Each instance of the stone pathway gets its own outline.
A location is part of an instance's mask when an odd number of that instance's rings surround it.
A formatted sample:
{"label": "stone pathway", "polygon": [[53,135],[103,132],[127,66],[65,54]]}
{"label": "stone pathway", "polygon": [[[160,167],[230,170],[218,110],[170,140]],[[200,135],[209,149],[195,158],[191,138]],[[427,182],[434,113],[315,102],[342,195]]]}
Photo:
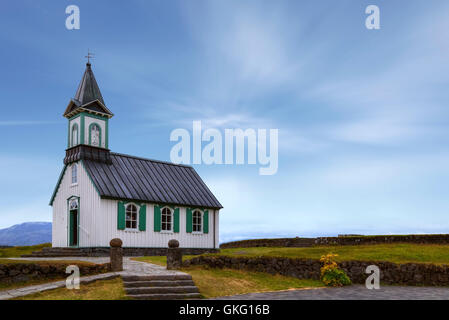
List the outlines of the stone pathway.
{"label": "stone pathway", "polygon": [[[97,280],[105,280],[114,278],[122,275],[129,276],[158,275],[186,275],[186,273],[174,270],[168,270],[164,267],[144,262],[135,261],[128,257],[123,257],[123,263],[124,271],[120,272],[114,272],[82,277],[80,279],[80,284],[85,284],[93,282]],[[65,280],[60,281],[30,286],[14,289],[0,291],[0,300],[5,300],[53,289],[65,287]],[[67,260],[85,261],[100,264],[109,262],[109,257],[74,257],[52,258],[11,258],[14,260],[34,261]]]}
{"label": "stone pathway", "polygon": [[449,300],[449,287],[415,287],[393,286],[383,286],[378,290],[369,290],[364,286],[356,285],[340,288],[321,288],[283,291],[260,293],[253,293],[241,295],[230,296],[215,298],[219,300]]}

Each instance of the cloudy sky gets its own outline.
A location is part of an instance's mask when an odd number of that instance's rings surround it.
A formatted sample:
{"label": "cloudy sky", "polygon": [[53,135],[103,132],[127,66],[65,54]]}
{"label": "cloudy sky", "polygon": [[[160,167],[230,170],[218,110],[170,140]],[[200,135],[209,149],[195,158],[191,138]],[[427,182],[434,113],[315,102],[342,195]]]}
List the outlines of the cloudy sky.
{"label": "cloudy sky", "polygon": [[[192,121],[201,120],[204,126],[216,128],[223,132],[225,128],[279,128],[279,169],[275,176],[259,176],[258,165],[194,165],[224,207],[221,216],[221,240],[255,237],[335,235],[341,233],[381,234],[398,233],[449,233],[449,227],[449,4],[446,0],[420,1],[385,0],[297,1],[228,0],[162,1],[83,1],[21,0],[4,2],[0,6],[0,109],[0,206],[0,228],[27,221],[51,221],[50,197],[62,167],[67,138],[67,123],[62,114],[83,75],[88,47],[96,54],[93,69],[107,105],[116,116],[110,121],[110,147],[113,151],[170,161],[170,132],[178,127],[192,131]],[[367,30],[365,8],[370,4],[379,5],[381,17],[381,30]],[[67,30],[65,8],[72,4],[80,6],[81,30]]]}

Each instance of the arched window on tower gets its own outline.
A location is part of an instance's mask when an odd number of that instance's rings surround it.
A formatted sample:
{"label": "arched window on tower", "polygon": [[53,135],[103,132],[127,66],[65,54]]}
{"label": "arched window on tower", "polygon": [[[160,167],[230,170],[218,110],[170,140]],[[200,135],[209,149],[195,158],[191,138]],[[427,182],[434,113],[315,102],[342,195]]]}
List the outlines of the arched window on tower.
{"label": "arched window on tower", "polygon": [[101,130],[99,125],[97,124],[92,124],[90,127],[90,144],[93,146],[101,147]]}
{"label": "arched window on tower", "polygon": [[78,135],[78,126],[79,125],[75,124],[72,126],[71,139],[71,147],[75,146],[79,144]]}

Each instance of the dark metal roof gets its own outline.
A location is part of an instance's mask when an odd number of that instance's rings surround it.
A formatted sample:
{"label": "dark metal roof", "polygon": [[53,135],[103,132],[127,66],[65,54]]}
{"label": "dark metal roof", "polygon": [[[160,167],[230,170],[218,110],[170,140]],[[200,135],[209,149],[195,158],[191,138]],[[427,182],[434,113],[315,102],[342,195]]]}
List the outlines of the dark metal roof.
{"label": "dark metal roof", "polygon": [[222,206],[205,184],[196,172],[193,167],[184,165],[178,165],[166,162],[135,157],[127,155],[114,153],[110,153],[112,162],[111,164],[89,160],[83,160],[84,166],[101,196],[103,198],[130,200],[155,203],[180,205],[218,209],[222,208]]}
{"label": "dark metal roof", "polygon": [[64,114],[65,115],[69,114],[79,108],[87,109],[92,111],[104,113],[108,115],[113,115],[106,106],[92,70],[90,62],[86,64],[86,69],[76,92],[75,97],[71,101]]}
{"label": "dark metal roof", "polygon": [[102,95],[91,68],[91,64],[87,62],[85,72],[75,95],[74,100],[78,101],[82,105],[91,102],[95,100],[99,100],[104,106],[105,104]]}

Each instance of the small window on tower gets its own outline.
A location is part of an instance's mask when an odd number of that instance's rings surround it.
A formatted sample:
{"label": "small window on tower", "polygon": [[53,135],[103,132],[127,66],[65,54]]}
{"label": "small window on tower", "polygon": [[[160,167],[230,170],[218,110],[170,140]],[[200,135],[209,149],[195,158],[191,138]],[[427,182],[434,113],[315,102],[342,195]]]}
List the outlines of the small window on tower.
{"label": "small window on tower", "polygon": [[101,141],[100,140],[100,128],[97,124],[93,124],[91,127],[90,137],[91,139],[91,145],[94,146],[100,146]]}
{"label": "small window on tower", "polygon": [[72,141],[71,145],[72,147],[78,145],[79,141],[78,140],[78,125],[76,124],[75,123],[72,127],[72,134],[71,141]]}
{"label": "small window on tower", "polygon": [[77,164],[73,164],[71,169],[72,171],[72,184],[77,184]]}

